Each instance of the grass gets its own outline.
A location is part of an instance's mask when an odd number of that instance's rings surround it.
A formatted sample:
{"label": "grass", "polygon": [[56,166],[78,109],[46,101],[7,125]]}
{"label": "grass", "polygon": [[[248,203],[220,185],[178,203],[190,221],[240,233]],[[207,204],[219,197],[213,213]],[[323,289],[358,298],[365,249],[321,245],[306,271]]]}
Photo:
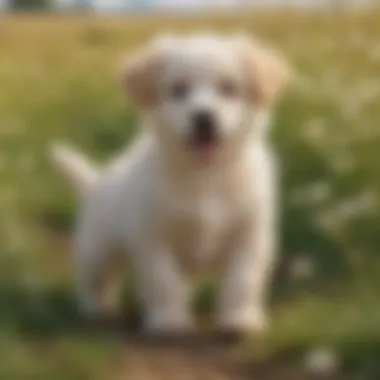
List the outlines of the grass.
{"label": "grass", "polygon": [[[226,32],[244,28],[273,43],[290,58],[296,74],[294,82],[280,106],[273,128],[273,140],[278,150],[283,168],[283,254],[273,301],[274,328],[260,348],[248,347],[247,354],[253,362],[269,357],[271,364],[285,351],[287,363],[297,363],[306,351],[315,346],[329,346],[338,352],[346,378],[379,379],[380,323],[379,287],[380,283],[380,209],[379,205],[380,93],[380,26],[377,12],[358,14],[290,14],[269,12],[260,14],[199,16],[195,18],[145,17],[21,16],[0,18],[0,234],[0,379],[106,379],[114,352],[123,349],[120,340],[78,333],[81,323],[76,314],[73,298],[68,238],[73,219],[76,200],[51,167],[46,155],[47,144],[54,139],[65,139],[79,146],[96,159],[103,160],[123,146],[134,133],[136,115],[125,102],[116,72],[124,55],[163,29],[180,33],[193,30],[214,29]],[[209,310],[213,286],[202,289],[195,305],[203,312]],[[295,268],[305,261],[313,270],[310,276],[295,275]]]}

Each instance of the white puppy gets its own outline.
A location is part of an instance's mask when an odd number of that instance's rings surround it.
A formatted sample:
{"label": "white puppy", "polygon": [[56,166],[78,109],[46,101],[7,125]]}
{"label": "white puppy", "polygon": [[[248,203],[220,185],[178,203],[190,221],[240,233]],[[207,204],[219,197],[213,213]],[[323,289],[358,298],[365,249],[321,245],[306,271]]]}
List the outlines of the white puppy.
{"label": "white puppy", "polygon": [[266,136],[269,110],[286,78],[287,70],[279,57],[245,36],[196,35],[185,37],[165,36],[157,39],[125,64],[123,83],[131,99],[142,111],[142,132],[132,148],[104,170],[96,171],[78,154],[66,147],[56,147],[53,154],[59,166],[73,183],[82,191],[84,200],[77,226],[75,248],[80,305],[86,313],[99,313],[105,307],[100,293],[111,256],[115,252],[125,251],[134,274],[137,288],[145,313],[145,327],[152,332],[180,331],[192,325],[189,309],[189,289],[187,275],[189,270],[217,262],[224,264],[216,315],[217,324],[223,329],[241,332],[265,326],[266,294],[275,258],[276,242],[276,200],[275,167]]}

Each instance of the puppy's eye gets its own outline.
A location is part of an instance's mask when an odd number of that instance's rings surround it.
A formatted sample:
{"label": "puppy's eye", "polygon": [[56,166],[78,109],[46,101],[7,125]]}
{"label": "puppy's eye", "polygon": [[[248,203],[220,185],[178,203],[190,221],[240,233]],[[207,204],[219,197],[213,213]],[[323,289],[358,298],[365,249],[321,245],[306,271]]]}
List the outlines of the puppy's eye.
{"label": "puppy's eye", "polygon": [[190,92],[190,88],[189,84],[184,81],[179,81],[171,85],[170,91],[170,95],[173,99],[180,100],[181,100],[187,97],[189,92]]}
{"label": "puppy's eye", "polygon": [[231,80],[226,79],[221,81],[220,81],[218,85],[218,90],[221,95],[229,98],[234,97],[238,95],[239,89],[237,84]]}

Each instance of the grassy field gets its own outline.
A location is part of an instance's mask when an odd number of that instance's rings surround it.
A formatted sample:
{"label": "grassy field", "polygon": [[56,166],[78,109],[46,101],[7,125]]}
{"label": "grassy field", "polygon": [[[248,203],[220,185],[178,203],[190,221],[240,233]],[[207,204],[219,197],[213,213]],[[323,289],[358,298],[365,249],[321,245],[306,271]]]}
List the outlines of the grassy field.
{"label": "grassy field", "polygon": [[[162,30],[180,32],[210,29],[229,31],[245,29],[271,42],[289,57],[296,73],[294,81],[279,108],[272,135],[283,165],[283,258],[278,273],[273,299],[273,329],[264,340],[248,342],[243,354],[260,380],[263,372],[281,368],[298,368],[307,351],[315,347],[327,347],[337,354],[342,379],[374,380],[380,378],[380,156],[380,14],[374,12],[360,15],[306,15],[270,13],[176,19],[172,17],[149,18],[140,17],[110,18],[34,16],[0,17],[0,376],[1,380],[41,379],[76,380],[117,378],[114,363],[125,350],[122,334],[97,336],[84,333],[74,307],[68,240],[75,208],[75,198],[53,170],[46,154],[47,143],[56,139],[66,139],[101,161],[125,145],[134,133],[135,114],[125,102],[117,76],[120,63],[125,53]],[[205,313],[209,309],[213,291],[204,285],[195,302],[197,308]],[[281,373],[272,379],[284,379]]]}

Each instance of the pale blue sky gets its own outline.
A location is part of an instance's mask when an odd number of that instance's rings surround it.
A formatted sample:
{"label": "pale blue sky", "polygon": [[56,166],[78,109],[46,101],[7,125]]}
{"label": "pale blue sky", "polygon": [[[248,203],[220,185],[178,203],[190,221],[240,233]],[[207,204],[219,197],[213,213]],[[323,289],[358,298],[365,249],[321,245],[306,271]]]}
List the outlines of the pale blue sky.
{"label": "pale blue sky", "polygon": [[[78,4],[88,1],[97,10],[111,10],[127,8],[131,5],[149,6],[150,4],[156,6],[171,7],[175,6],[176,8],[181,7],[187,8],[200,7],[215,5],[227,6],[235,3],[246,4],[261,7],[275,7],[278,5],[292,5],[296,7],[324,7],[330,5],[334,2],[339,2],[352,5],[361,6],[373,3],[380,3],[380,0],[54,0],[59,7],[68,7],[74,4]],[[0,9],[4,7],[9,0],[0,0]]]}

